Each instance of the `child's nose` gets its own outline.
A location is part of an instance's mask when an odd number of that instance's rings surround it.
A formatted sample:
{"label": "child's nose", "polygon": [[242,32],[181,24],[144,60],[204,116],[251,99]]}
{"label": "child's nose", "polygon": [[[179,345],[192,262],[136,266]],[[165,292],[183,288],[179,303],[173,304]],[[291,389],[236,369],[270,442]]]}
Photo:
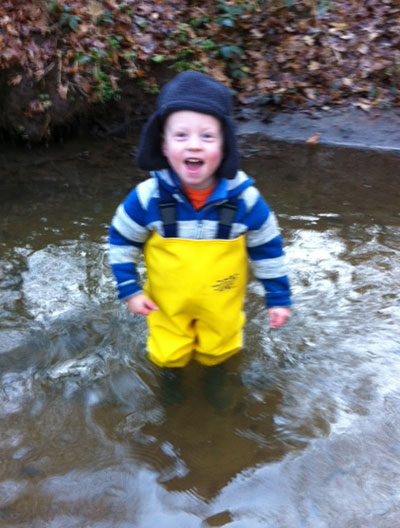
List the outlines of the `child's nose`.
{"label": "child's nose", "polygon": [[201,146],[201,142],[199,136],[195,134],[193,134],[189,136],[188,147],[190,149],[199,149]]}

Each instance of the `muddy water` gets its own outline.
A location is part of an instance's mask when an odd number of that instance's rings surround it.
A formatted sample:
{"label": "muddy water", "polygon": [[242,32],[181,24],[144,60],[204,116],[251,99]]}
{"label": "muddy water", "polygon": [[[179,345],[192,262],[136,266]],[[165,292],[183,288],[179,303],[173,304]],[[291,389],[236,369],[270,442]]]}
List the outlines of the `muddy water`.
{"label": "muddy water", "polygon": [[277,213],[285,240],[296,307],[287,327],[275,331],[267,328],[260,287],[251,280],[247,300],[246,348],[238,359],[226,365],[226,382],[230,397],[222,408],[207,401],[202,368],[191,364],[184,373],[185,401],[167,406],[158,393],[158,371],[145,358],[146,325],[142,318],[130,316],[115,299],[113,282],[106,260],[107,227],[115,208],[139,176],[132,171],[131,140],[81,143],[32,151],[3,150],[0,162],[8,183],[2,183],[0,229],[1,316],[0,331],[0,527],[104,528],[199,527],[207,526],[296,528],[369,527],[395,528],[400,525],[400,380],[399,199],[387,174],[374,174],[376,185],[349,174],[313,174],[252,156],[243,162]]}

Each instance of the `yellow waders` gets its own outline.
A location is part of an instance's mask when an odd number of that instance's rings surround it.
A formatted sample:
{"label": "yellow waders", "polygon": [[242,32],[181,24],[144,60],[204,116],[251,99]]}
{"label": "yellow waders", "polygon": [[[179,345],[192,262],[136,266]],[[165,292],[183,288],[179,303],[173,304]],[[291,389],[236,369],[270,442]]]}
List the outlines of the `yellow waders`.
{"label": "yellow waders", "polygon": [[155,231],[146,243],[144,252],[148,278],[145,288],[146,293],[160,308],[148,316],[149,331],[148,348],[150,359],[160,367],[184,367],[192,358],[207,366],[222,362],[242,348],[242,330],[245,320],[243,304],[247,281],[247,271],[248,263],[244,236],[234,239],[193,240],[174,238],[163,238]]}

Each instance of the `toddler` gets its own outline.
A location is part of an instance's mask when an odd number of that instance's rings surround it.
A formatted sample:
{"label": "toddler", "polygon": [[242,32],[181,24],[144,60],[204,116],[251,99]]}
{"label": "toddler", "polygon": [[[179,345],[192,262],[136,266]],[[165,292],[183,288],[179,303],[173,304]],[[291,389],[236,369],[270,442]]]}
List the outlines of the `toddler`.
{"label": "toddler", "polygon": [[[183,367],[193,359],[207,366],[220,364],[242,348],[242,333],[245,320],[243,305],[247,281],[248,261],[252,264],[254,275],[264,286],[270,326],[281,327],[290,316],[290,290],[285,268],[282,242],[275,216],[254,186],[254,181],[239,169],[239,157],[232,115],[232,105],[229,91],[221,82],[201,73],[188,71],[178,75],[163,87],[158,98],[156,111],[149,119],[142,132],[136,159],[139,168],[151,171],[151,177],[136,186],[117,209],[110,228],[110,263],[117,283],[119,299],[125,300],[130,313],[147,316],[149,329],[148,352],[150,360],[160,367],[174,368]],[[143,287],[138,276],[137,261],[143,250],[148,278]]]}

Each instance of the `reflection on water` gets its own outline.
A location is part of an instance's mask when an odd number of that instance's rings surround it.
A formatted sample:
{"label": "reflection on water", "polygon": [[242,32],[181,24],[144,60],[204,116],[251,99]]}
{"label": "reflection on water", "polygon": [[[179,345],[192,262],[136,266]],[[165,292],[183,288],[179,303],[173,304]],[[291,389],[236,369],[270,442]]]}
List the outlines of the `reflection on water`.
{"label": "reflection on water", "polygon": [[[5,527],[60,527],[123,528],[228,526],[232,527],[317,528],[340,526],[395,528],[400,523],[400,383],[399,232],[398,197],[388,193],[384,208],[375,189],[360,188],[338,175],[339,186],[327,185],[309,176],[306,184],[288,179],[278,172],[263,180],[248,160],[248,167],[279,216],[290,264],[295,306],[292,319],[284,329],[274,330],[267,328],[260,286],[252,280],[247,297],[246,347],[241,355],[226,364],[224,376],[228,397],[223,408],[208,398],[204,368],[192,363],[184,372],[185,401],[168,406],[159,394],[159,370],[148,362],[145,355],[146,327],[142,318],[130,316],[116,300],[106,257],[107,227],[115,208],[134,181],[126,145],[89,145],[83,156],[80,147],[55,164],[50,158],[61,153],[22,153],[18,178],[3,185],[1,194],[0,245],[1,302],[0,345],[0,456],[0,526]],[[25,177],[47,178],[45,183],[27,183]],[[42,156],[44,161],[30,167],[29,160]]]}

